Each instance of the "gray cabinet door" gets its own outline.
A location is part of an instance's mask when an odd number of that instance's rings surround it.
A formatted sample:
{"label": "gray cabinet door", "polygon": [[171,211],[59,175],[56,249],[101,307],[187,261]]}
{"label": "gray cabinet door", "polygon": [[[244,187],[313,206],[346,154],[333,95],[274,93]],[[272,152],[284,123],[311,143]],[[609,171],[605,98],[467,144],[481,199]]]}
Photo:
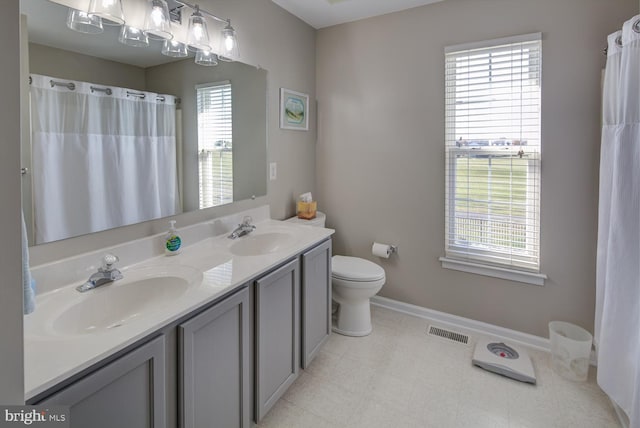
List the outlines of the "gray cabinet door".
{"label": "gray cabinet door", "polygon": [[256,353],[255,365],[256,389],[256,421],[259,422],[299,375],[299,326],[300,322],[299,313],[299,277],[298,260],[296,259],[273,272],[256,281],[255,285],[256,313],[255,317]]}
{"label": "gray cabinet door", "polygon": [[250,427],[251,419],[251,393],[249,335],[249,291],[246,287],[204,312],[179,326],[181,349],[180,353],[182,364],[181,389],[181,404],[184,428],[217,428]]}
{"label": "gray cabinet door", "polygon": [[46,405],[61,405],[70,406],[71,428],[113,428],[117,427],[158,428],[166,428],[165,413],[165,344],[164,335],[159,337],[99,369],[39,403]]}
{"label": "gray cabinet door", "polygon": [[301,360],[302,368],[307,368],[331,333],[331,241],[329,240],[302,255],[302,275],[301,286],[302,302],[301,306],[302,330],[302,345]]}

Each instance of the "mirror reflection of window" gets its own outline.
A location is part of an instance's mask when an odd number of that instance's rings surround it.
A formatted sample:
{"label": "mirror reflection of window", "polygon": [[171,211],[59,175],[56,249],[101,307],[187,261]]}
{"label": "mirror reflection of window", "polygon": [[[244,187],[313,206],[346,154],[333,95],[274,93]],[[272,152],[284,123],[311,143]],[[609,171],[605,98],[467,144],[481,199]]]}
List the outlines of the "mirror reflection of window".
{"label": "mirror reflection of window", "polygon": [[199,209],[222,205],[233,202],[233,171],[232,88],[230,82],[226,81],[196,86],[198,134],[199,194]]}

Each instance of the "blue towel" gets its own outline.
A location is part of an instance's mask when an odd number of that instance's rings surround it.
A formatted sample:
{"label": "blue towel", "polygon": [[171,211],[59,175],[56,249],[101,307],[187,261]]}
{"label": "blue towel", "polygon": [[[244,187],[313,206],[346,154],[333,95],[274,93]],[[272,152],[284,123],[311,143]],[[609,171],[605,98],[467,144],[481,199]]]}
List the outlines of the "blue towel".
{"label": "blue towel", "polygon": [[24,215],[22,215],[22,268],[23,272],[22,276],[23,290],[24,295],[23,298],[23,312],[25,315],[35,311],[35,280],[32,278],[29,265],[29,251],[27,234],[25,221],[24,219]]}

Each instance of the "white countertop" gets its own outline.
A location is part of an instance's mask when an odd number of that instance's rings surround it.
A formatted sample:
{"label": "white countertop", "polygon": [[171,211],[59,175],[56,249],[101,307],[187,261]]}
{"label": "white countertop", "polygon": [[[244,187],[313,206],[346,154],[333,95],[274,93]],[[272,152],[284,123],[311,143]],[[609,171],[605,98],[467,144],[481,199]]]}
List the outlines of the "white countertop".
{"label": "white countertop", "polygon": [[[149,305],[117,328],[93,332],[81,332],[69,333],[55,329],[60,316],[73,306],[82,304],[83,300],[91,298],[95,300],[100,293],[110,293],[109,287],[118,287],[118,282],[79,294],[75,289],[82,281],[61,284],[55,288],[48,284],[51,290],[37,296],[35,313],[25,316],[25,400],[29,399],[162,328],[266,272],[308,248],[330,237],[335,231],[328,229],[272,220],[264,220],[256,223],[257,229],[251,235],[265,233],[286,233],[292,237],[287,244],[268,254],[255,256],[238,256],[230,254],[229,247],[243,238],[232,240],[227,238],[227,233],[204,239],[194,244],[184,247],[180,254],[173,256],[155,256],[134,264],[119,267],[124,275],[123,284],[130,277],[141,276],[146,272],[180,270],[197,273],[191,277],[193,284],[186,292],[164,304]],[[52,264],[46,268],[55,271],[65,270]],[[78,319],[77,323],[82,330],[83,319]],[[117,255],[117,249],[109,249]],[[130,248],[122,251],[134,251]]]}

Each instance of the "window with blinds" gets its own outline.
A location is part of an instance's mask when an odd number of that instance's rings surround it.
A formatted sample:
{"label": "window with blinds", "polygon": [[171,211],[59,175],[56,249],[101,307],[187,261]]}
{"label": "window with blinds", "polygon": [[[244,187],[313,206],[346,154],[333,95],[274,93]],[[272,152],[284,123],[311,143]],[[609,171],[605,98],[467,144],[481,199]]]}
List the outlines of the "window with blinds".
{"label": "window with blinds", "polygon": [[232,88],[230,82],[227,81],[196,86],[198,135],[199,191],[199,205],[201,209],[225,204],[233,202],[233,178],[232,117]]}
{"label": "window with blinds", "polygon": [[541,33],[446,48],[446,257],[450,259],[539,273],[540,213]]}

